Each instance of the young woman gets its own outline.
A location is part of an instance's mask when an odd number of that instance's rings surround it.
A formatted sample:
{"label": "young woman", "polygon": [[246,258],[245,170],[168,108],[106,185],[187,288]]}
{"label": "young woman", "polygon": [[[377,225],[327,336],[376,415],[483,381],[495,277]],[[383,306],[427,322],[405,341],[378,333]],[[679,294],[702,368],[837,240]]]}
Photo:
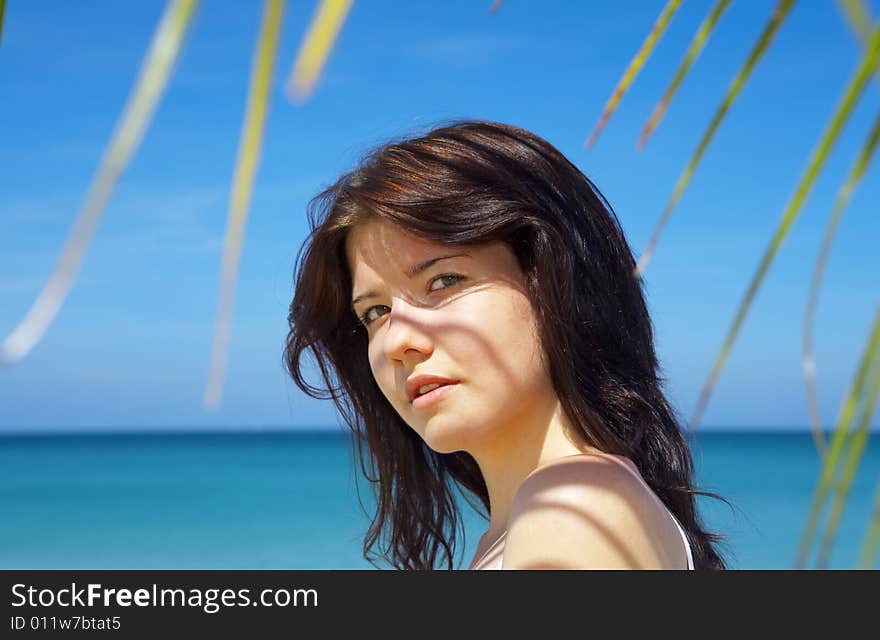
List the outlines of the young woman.
{"label": "young woman", "polygon": [[[715,546],[721,535],[703,531],[694,495],[720,496],[694,489],[691,453],[661,388],[650,320],[632,255],[614,212],[590,180],[544,139],[516,127],[491,122],[461,121],[400,142],[383,145],[314,199],[309,210],[312,233],[299,254],[284,362],[297,385],[311,397],[332,399],[354,435],[361,471],[374,486],[378,506],[364,543],[364,557],[405,569],[452,568],[457,529],[461,527],[457,491],[490,521],[469,568],[552,569],[625,568],[726,568]],[[323,379],[319,387],[305,381],[306,356],[312,356]]]}

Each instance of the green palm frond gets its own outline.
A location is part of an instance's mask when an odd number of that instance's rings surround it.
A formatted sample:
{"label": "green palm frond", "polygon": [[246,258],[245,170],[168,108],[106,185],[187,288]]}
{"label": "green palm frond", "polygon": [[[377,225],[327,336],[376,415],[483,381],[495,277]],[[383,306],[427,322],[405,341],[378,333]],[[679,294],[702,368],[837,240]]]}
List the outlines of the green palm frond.
{"label": "green palm frond", "polygon": [[287,90],[292,100],[299,103],[305,102],[311,95],[352,5],[353,0],[322,0],[318,6],[301,45],[288,81]]}
{"label": "green palm frond", "polygon": [[803,330],[802,360],[814,440],[819,454],[824,454],[824,440],[815,382],[816,366],[812,346],[813,324],[823,275],[837,231],[844,212],[856,188],[861,181],[876,151],[880,137],[880,116],[878,116],[868,137],[846,182],[839,192],[823,238],[821,249],[814,269],[811,286],[804,315]]}
{"label": "green palm frond", "polygon": [[2,43],[3,25],[3,21],[5,13],[5,6],[6,0],[0,0],[0,43]]}
{"label": "green palm frond", "polygon": [[[873,19],[871,15],[870,7],[862,0],[838,0],[838,6],[840,6],[848,24],[860,41],[863,46],[867,46],[870,36]],[[880,73],[875,73],[875,79],[880,85]]]}
{"label": "green palm frond", "polygon": [[863,397],[861,414],[856,427],[844,447],[849,449],[848,455],[835,489],[834,499],[831,506],[826,527],[819,550],[817,563],[819,568],[827,568],[832,547],[852,484],[870,434],[870,422],[875,410],[877,399],[880,394],[880,365],[875,359]]}
{"label": "green palm frond", "polygon": [[586,148],[592,147],[616,109],[619,102],[642,68],[674,15],[678,10],[681,4],[681,0],[669,0],[661,12],[651,30],[637,53],[630,63],[611,95],[595,128],[585,144]]}
{"label": "green palm frond", "polygon": [[659,124],[683,80],[707,43],[711,34],[727,7],[731,4],[732,0],[719,0],[700,26],[691,42],[684,58],[672,81],[658,104],[654,108],[650,117],[643,129],[637,148],[642,150],[653,132]]}
{"label": "green palm frond", "polygon": [[867,43],[870,37],[872,21],[870,8],[866,3],[861,0],[837,0],[837,3],[851,28],[863,43]]}
{"label": "green palm frond", "polygon": [[855,378],[840,409],[829,450],[823,460],[823,464],[795,561],[795,568],[803,568],[829,491],[831,487],[839,460],[852,422],[867,387],[869,371],[880,353],[880,310],[878,310],[866,347],[862,355]]}
{"label": "green palm frond", "polygon": [[681,198],[706,150],[721,123],[759,61],[768,50],[773,39],[794,5],[795,0],[781,0],[751,51],[745,63],[733,80],[721,104],[716,111],[696,150],[686,168],[678,180],[672,195],[666,205],[647,245],[638,262],[635,272],[636,277],[643,275],[650,261],[661,234],[673,210]]}
{"label": "green palm frond", "polygon": [[101,161],[81,209],[69,234],[56,265],[46,284],[20,323],[3,342],[0,359],[10,363],[25,357],[41,338],[61,308],[78,274],[98,224],[121,176],[139,146],[165,89],[198,4],[198,0],[170,0],[155,33],[137,81]]}
{"label": "green palm frond", "polygon": [[740,305],[707,381],[700,395],[690,428],[695,428],[700,418],[753,300],[771,264],[797,218],[818,174],[825,163],[844,126],[863,92],[869,79],[876,69],[880,52],[880,26],[873,31],[868,49],[855,76],[849,84],[843,97],[819,143],[812,153],[806,170],[785,210],[781,221],[750,283],[746,294]]}
{"label": "green palm frond", "polygon": [[875,497],[875,502],[864,544],[860,553],[858,564],[858,569],[870,569],[875,566],[877,555],[880,550],[880,482],[878,485]]}
{"label": "green palm frond", "polygon": [[261,26],[251,71],[248,99],[239,147],[223,252],[218,307],[210,368],[204,396],[204,404],[207,409],[216,409],[221,401],[231,331],[236,281],[244,235],[256,173],[259,162],[269,100],[272,77],[284,10],[284,0],[266,0]]}

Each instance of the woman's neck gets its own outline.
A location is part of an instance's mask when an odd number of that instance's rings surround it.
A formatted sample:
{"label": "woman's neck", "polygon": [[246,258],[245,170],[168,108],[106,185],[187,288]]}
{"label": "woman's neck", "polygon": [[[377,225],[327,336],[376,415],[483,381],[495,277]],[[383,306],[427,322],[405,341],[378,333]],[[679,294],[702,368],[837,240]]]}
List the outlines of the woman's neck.
{"label": "woman's neck", "polygon": [[516,495],[523,482],[533,471],[555,459],[585,453],[599,453],[598,449],[587,444],[581,434],[571,427],[557,400],[554,406],[532,411],[514,424],[508,424],[494,433],[491,441],[484,442],[470,453],[478,463],[488,490],[490,505],[490,522],[488,530],[479,543],[481,547],[492,543],[507,530],[510,515]]}

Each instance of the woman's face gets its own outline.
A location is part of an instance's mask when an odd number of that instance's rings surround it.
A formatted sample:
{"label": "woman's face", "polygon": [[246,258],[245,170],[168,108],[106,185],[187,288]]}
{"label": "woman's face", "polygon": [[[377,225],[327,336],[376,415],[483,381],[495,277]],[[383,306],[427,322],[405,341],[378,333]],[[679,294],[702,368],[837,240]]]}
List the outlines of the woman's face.
{"label": "woman's face", "polygon": [[[500,434],[514,435],[517,426],[527,426],[529,418],[552,407],[556,400],[544,363],[534,316],[516,257],[504,242],[470,247],[446,245],[423,240],[384,220],[373,220],[351,230],[345,247],[353,279],[353,310],[367,326],[369,364],[379,388],[406,423],[416,431],[433,450],[443,453],[471,449]],[[444,385],[413,400],[411,387],[429,383],[416,376],[434,376]]]}

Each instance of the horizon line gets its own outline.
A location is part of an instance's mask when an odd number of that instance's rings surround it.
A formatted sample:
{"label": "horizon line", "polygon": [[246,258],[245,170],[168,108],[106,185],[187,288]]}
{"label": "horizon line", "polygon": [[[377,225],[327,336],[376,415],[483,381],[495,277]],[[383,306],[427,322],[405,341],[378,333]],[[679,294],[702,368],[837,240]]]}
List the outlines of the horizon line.
{"label": "horizon line", "polygon": [[[257,427],[235,426],[237,427],[184,425],[173,427],[148,426],[114,427],[102,428],[74,426],[75,427],[48,426],[17,428],[0,428],[0,438],[24,437],[129,436],[168,436],[253,435],[350,435],[348,428],[340,425],[319,424],[294,426],[268,425]],[[773,425],[741,425],[718,424],[714,425],[702,425],[693,433],[684,427],[681,432],[687,437],[699,437],[702,433],[723,434],[754,434],[783,435],[788,434],[809,435],[812,428],[808,425],[789,425],[785,426]],[[880,425],[872,425],[869,429],[869,433],[880,432]],[[823,429],[824,435],[833,435],[836,429]]]}

